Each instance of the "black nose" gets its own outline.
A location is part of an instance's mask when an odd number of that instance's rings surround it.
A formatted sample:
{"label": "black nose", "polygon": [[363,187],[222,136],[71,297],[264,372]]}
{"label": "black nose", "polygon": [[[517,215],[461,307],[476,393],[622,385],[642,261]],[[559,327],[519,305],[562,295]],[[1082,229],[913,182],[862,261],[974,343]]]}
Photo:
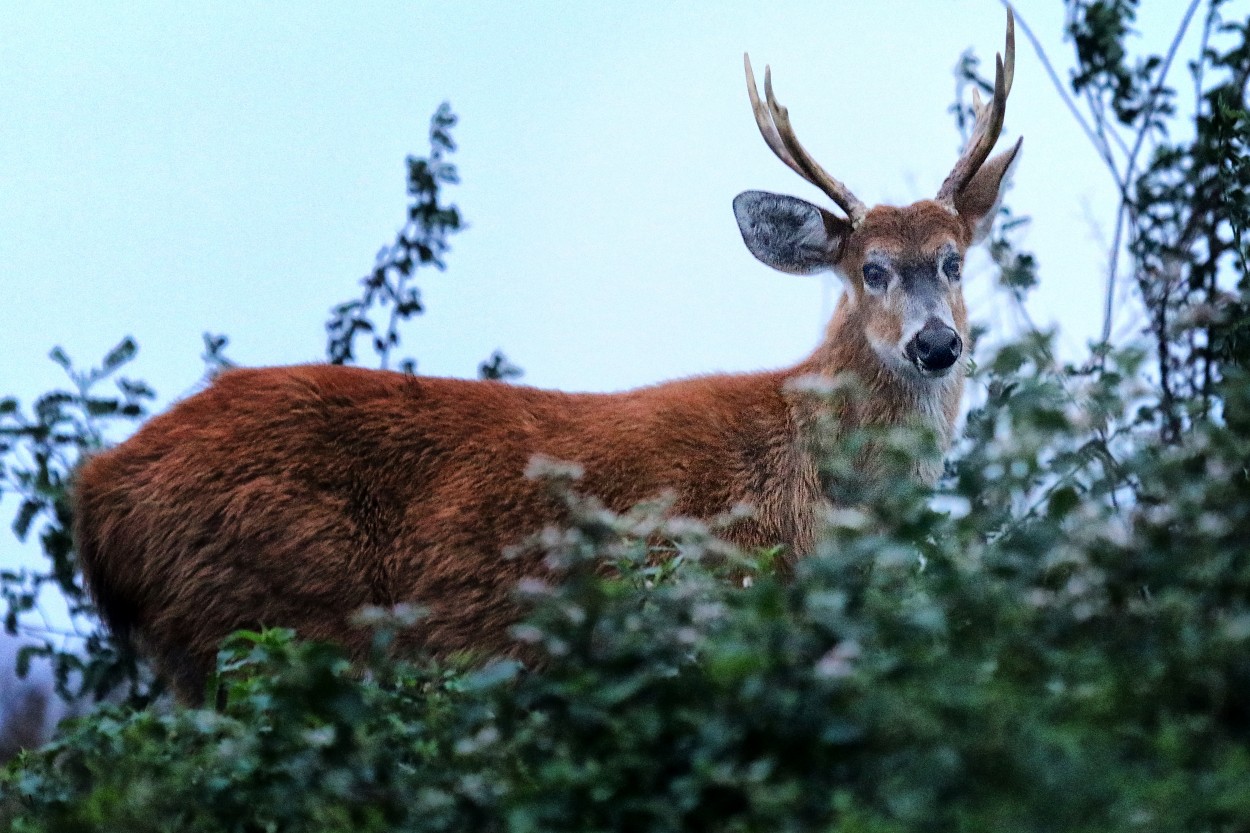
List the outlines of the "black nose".
{"label": "black nose", "polygon": [[952,328],[935,320],[930,319],[907,346],[907,353],[922,369],[937,371],[949,369],[960,356],[962,349],[962,341],[958,333]]}

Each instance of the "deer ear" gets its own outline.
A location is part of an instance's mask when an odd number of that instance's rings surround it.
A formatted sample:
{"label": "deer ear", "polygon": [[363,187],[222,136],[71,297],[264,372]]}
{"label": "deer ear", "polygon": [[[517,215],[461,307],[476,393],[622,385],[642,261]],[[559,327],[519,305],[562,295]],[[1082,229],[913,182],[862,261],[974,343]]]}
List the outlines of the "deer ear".
{"label": "deer ear", "polygon": [[733,207],[744,242],[752,254],[763,263],[775,269],[792,274],[808,274],[833,269],[839,248],[852,229],[849,223],[812,204],[798,198],[759,191],[745,191],[733,200]]}
{"label": "deer ear", "polygon": [[988,236],[1019,154],[1022,144],[1021,137],[1011,149],[986,161],[968,183],[955,197],[954,202],[957,213],[970,228],[972,245],[978,244]]}

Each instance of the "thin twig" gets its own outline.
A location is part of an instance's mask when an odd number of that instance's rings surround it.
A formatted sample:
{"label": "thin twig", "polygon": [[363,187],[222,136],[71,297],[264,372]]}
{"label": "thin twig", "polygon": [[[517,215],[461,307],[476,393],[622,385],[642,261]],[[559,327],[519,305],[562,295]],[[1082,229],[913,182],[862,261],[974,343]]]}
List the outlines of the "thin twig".
{"label": "thin twig", "polygon": [[1121,136],[1119,131],[1111,127],[1107,130],[1107,134],[1111,137],[1120,151],[1126,158],[1130,156],[1131,152]]}
{"label": "thin twig", "polygon": [[[383,280],[386,285],[387,290],[391,292],[392,305],[390,312],[387,329],[383,342],[383,348],[379,351],[380,369],[385,370],[389,369],[389,356],[395,341],[395,337],[398,331],[400,301],[403,289],[408,276],[397,270],[398,274],[396,280],[395,289],[391,291],[384,269],[383,274]],[[394,248],[391,253],[393,260]]]}
{"label": "thin twig", "polygon": [[72,632],[57,628],[47,624],[43,626],[25,623],[19,624],[20,633],[24,635],[44,639],[46,643],[50,637],[58,637],[64,640],[85,638],[86,635],[76,631]]}
{"label": "thin twig", "polygon": [[1104,303],[1104,314],[1100,341],[1104,344],[1109,342],[1115,306],[1114,299],[1118,268],[1118,263],[1124,226],[1124,219],[1130,200],[1122,196],[1117,210],[1113,238],[1110,251]]}
{"label": "thin twig", "polygon": [[1114,312],[1114,294],[1125,215],[1132,208],[1128,193],[1132,183],[1137,158],[1146,136],[1150,131],[1151,120],[1162,94],[1168,73],[1184,35],[1201,0],[1191,0],[1161,66],[1131,152],[1129,156],[1121,187],[1121,203],[1117,213],[1116,225],[1113,239],[1105,297],[1104,316],[1101,339],[1104,343],[1109,340]]}
{"label": "thin twig", "polygon": [[1130,182],[1134,171],[1136,159],[1146,136],[1149,131],[1150,122],[1161,96],[1169,70],[1185,34],[1201,0],[1192,0],[1170,45],[1162,64],[1138,133],[1137,138],[1129,157],[1125,178],[1126,185]]}
{"label": "thin twig", "polygon": [[1124,157],[1128,157],[1128,150],[1114,129],[1108,130],[1108,122],[1102,102],[1095,97],[1092,85],[1084,88],[1084,99],[1087,107],[1094,119],[1095,132],[1100,142],[1101,151],[1107,159],[1114,159],[1108,139],[1109,134],[1117,138],[1117,145],[1123,148]]}
{"label": "thin twig", "polygon": [[1114,161],[1104,143],[1101,142],[1079,109],[1052,65],[1040,42],[1025,19],[1009,0],[999,0],[1003,6],[1013,11],[1017,25],[1031,43],[1051,82],[1072,115],[1110,170],[1118,188],[1122,181]]}
{"label": "thin twig", "polygon": [[1206,54],[1209,44],[1210,34],[1216,18],[1216,7],[1213,2],[1205,18],[1199,51],[1199,59],[1194,76],[1195,119],[1200,117],[1202,110],[1204,69],[1207,63],[1201,58]]}

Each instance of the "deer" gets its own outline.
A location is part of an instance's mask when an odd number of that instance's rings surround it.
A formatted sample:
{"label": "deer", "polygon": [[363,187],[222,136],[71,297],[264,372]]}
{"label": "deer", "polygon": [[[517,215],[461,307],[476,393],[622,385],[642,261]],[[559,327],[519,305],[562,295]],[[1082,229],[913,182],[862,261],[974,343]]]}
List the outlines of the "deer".
{"label": "deer", "polygon": [[[539,455],[580,466],[579,488],[618,512],[667,492],[678,514],[711,519],[745,505],[752,513],[724,531],[727,541],[742,548],[782,547],[787,560],[809,555],[830,502],[813,449],[814,434],[919,421],[950,447],[965,385],[969,327],[960,274],[967,249],[987,238],[1022,142],[989,159],[1001,133],[1014,71],[1014,21],[1008,11],[1005,54],[996,58],[993,96],[985,103],[974,92],[972,135],[935,197],[904,206],[866,206],[801,146],[766,66],[762,101],[748,54],[743,56],[749,102],[764,143],[788,168],[828,197],[841,213],[792,196],[746,190],[732,201],[744,245],[756,259],[780,272],[805,275],[832,270],[844,288],[821,341],[806,358],[782,370],[695,376],[619,393],[570,393],[499,382],[429,377],[355,367],[316,365],[224,370],[208,387],[150,420],[126,442],[88,457],[73,485],[78,560],[103,621],[120,640],[141,649],[184,702],[202,699],[221,640],[237,629],[283,626],[305,638],[335,642],[357,657],[367,651],[370,636],[348,625],[353,610],[412,602],[428,611],[408,637],[411,647],[436,657],[465,652],[516,655],[509,629],[522,614],[515,587],[542,570],[541,557],[504,557],[504,551],[558,519],[560,508],[543,484],[525,476],[529,461]],[[860,406],[832,411],[795,391],[796,379],[854,379],[865,393]]]}

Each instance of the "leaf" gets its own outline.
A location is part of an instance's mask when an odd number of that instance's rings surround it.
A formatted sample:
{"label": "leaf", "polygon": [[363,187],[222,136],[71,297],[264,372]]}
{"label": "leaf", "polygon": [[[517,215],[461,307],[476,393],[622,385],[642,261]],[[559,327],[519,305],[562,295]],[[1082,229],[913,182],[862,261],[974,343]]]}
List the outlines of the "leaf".
{"label": "leaf", "polygon": [[504,381],[522,376],[523,372],[522,368],[512,363],[502,351],[497,348],[487,360],[479,364],[478,371],[478,379],[489,380],[500,380]]}
{"label": "leaf", "polygon": [[137,352],[137,344],[131,337],[127,336],[120,342],[104,357],[103,366],[105,373],[109,373],[133,359]]}
{"label": "leaf", "polygon": [[71,363],[69,357],[60,346],[56,346],[49,352],[49,358],[61,367],[68,373],[71,368]]}
{"label": "leaf", "polygon": [[42,508],[41,502],[28,498],[22,502],[12,525],[13,530],[18,540],[24,542],[34,519]]}
{"label": "leaf", "polygon": [[137,399],[141,398],[150,399],[154,399],[156,394],[154,390],[147,385],[147,383],[140,380],[132,380],[124,377],[117,380],[117,384],[119,388],[128,398]]}
{"label": "leaf", "polygon": [[1064,486],[1055,490],[1051,495],[1048,502],[1049,513],[1056,518],[1063,518],[1079,505],[1080,497],[1076,489],[1071,486]]}
{"label": "leaf", "polygon": [[85,409],[88,414],[92,416],[104,416],[113,414],[119,412],[120,404],[116,399],[109,399],[87,398],[84,403]]}
{"label": "leaf", "polygon": [[22,647],[18,652],[15,668],[18,679],[24,679],[28,676],[30,669],[32,657],[36,655],[38,648],[29,645]]}

